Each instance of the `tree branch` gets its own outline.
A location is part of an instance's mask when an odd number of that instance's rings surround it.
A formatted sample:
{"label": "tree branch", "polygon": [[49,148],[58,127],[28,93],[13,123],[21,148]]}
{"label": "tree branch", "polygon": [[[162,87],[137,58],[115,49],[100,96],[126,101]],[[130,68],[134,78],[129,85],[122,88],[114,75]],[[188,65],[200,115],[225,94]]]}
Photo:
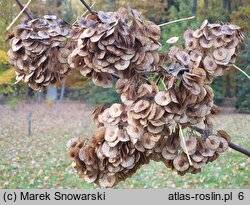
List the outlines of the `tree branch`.
{"label": "tree branch", "polygon": [[95,14],[95,13],[92,9],[84,0],[80,0],[85,7],[89,10],[91,14]]}
{"label": "tree branch", "polygon": [[20,12],[10,24],[6,29],[7,30],[9,30],[13,25],[16,21],[22,14],[26,9],[31,2],[31,0],[28,1],[28,2]]}
{"label": "tree branch", "polygon": [[[242,147],[229,141],[228,144],[230,148],[241,153],[246,155],[246,156],[250,157],[250,151],[245,148]],[[196,126],[191,126],[189,127],[196,131],[204,135],[208,135],[206,134],[211,133],[211,131],[207,130],[205,130]]]}
{"label": "tree branch", "polygon": [[[89,11],[87,10],[80,16],[82,17]],[[91,8],[97,3],[95,2],[89,7]],[[76,21],[71,25],[75,25],[77,23],[77,19]]]}
{"label": "tree branch", "polygon": [[[26,8],[25,7],[24,12],[30,20],[33,19],[33,18]],[[23,7],[24,8],[23,4],[18,0],[16,0],[16,1],[22,11]]]}
{"label": "tree branch", "polygon": [[116,78],[114,79],[119,79],[120,78],[117,74],[113,73],[112,74],[111,73],[112,77]]}
{"label": "tree branch", "polygon": [[250,156],[250,151],[245,148],[231,142],[228,142],[228,144],[230,148],[235,150],[239,152],[248,156],[249,158]]}
{"label": "tree branch", "polygon": [[184,18],[171,21],[157,25],[160,27],[171,24],[183,21],[190,20],[195,18],[195,16],[191,16],[191,17]]}

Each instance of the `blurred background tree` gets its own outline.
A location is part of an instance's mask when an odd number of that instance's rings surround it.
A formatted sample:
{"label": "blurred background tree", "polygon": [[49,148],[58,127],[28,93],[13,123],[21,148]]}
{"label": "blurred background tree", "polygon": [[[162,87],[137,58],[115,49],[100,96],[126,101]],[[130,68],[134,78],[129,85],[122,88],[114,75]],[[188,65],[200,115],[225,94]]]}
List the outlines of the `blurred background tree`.
{"label": "blurred background tree", "polygon": [[[208,19],[211,22],[230,22],[242,26],[244,34],[250,34],[250,9],[249,0],[153,0],[127,0],[87,0],[90,5],[95,2],[94,10],[112,11],[122,6],[125,7],[129,6],[138,10],[145,17],[158,24],[177,19],[194,15],[197,17],[190,21],[186,21],[162,27],[162,37],[161,41],[163,45],[162,53],[166,53],[169,47],[165,42],[169,38],[175,36],[181,37],[177,44],[183,44],[183,40],[182,35],[185,30],[189,28],[197,28],[204,19]],[[23,84],[14,85],[15,76],[6,60],[6,52],[8,49],[8,45],[5,41],[7,33],[6,28],[20,11],[19,7],[14,0],[0,0],[0,91],[0,95],[21,96],[25,93],[31,97],[35,93]],[[230,69],[225,76],[216,78],[212,85],[215,91],[215,102],[222,105],[235,105],[240,110],[250,107],[249,96],[249,81],[240,73],[236,74],[236,69]],[[93,88],[91,83],[74,71],[72,75],[66,80],[62,87],[57,87],[58,99],[62,99],[62,97],[87,101],[93,97],[93,103],[100,103],[104,101],[116,100],[117,96],[113,90],[96,88]],[[68,22],[73,23],[77,17],[86,11],[86,9],[79,0],[33,0],[28,9],[34,17],[46,14],[54,14]],[[250,73],[249,66],[249,35],[248,35],[247,44],[239,55],[240,61],[239,66],[248,73]],[[102,97],[95,96],[98,92]]]}
{"label": "blurred background tree", "polygon": [[[245,76],[240,73],[238,75],[237,73],[238,84],[237,82],[236,97],[237,97],[236,104],[236,108],[241,112],[245,112],[250,113],[250,81]],[[250,35],[247,35],[247,40],[245,44],[245,47],[240,54],[240,59],[239,66],[242,68],[244,68],[244,71],[249,74],[250,72]]]}

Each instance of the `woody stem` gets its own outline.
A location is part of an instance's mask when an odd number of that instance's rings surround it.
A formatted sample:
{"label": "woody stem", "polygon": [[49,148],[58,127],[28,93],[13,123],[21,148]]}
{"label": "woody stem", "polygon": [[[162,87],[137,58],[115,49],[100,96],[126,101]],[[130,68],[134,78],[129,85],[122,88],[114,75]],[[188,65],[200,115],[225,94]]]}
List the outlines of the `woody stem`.
{"label": "woody stem", "polygon": [[80,0],[85,7],[89,10],[91,14],[95,14],[95,13],[92,9],[84,0]]}
{"label": "woody stem", "polygon": [[[248,150],[245,148],[231,142],[228,142],[229,147],[234,150],[246,155],[246,156],[250,157],[250,150]],[[201,134],[205,134],[205,136],[208,132],[208,130],[205,130],[196,126],[190,126],[192,129],[200,133]]]}
{"label": "woody stem", "polygon": [[[33,18],[30,13],[29,13],[27,9],[25,9],[24,12],[30,20],[33,19]],[[24,8],[23,4],[18,0],[16,0],[16,1],[22,11],[23,7]]]}

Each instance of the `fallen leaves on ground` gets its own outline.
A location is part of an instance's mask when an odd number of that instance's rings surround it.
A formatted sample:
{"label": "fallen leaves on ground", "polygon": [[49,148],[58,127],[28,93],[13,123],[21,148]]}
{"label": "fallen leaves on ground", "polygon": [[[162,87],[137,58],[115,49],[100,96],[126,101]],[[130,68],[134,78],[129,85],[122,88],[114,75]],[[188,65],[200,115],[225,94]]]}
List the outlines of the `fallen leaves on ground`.
{"label": "fallen leaves on ground", "polygon": [[[0,188],[96,188],[96,186],[91,184],[87,184],[74,173],[70,166],[66,145],[69,139],[76,137],[86,138],[93,132],[94,128],[90,118],[86,122],[86,117],[89,112],[85,105],[77,102],[64,102],[59,104],[53,104],[39,103],[29,104],[25,103],[21,104],[14,110],[4,105],[0,105],[0,152],[1,156],[0,163]],[[160,163],[152,162],[148,165],[143,166],[135,175],[126,181],[118,184],[116,188],[250,188],[250,163],[249,158],[231,149],[226,153],[213,163],[207,165],[201,173],[197,175],[188,174],[182,177],[173,172]],[[225,114],[225,113],[214,118],[215,127],[218,129],[225,129],[232,137],[232,141],[242,146],[249,148],[250,115],[233,113]],[[28,136],[28,120],[29,112],[32,112],[32,136]]]}

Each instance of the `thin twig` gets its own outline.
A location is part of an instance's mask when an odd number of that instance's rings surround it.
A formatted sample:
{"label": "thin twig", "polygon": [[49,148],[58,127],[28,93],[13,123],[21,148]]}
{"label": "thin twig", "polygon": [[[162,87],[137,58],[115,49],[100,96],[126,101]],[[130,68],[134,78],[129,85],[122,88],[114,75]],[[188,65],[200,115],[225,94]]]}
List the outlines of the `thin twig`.
{"label": "thin twig", "polygon": [[[84,16],[88,11],[87,9],[81,16]],[[89,7],[91,8],[97,3],[95,2]]]}
{"label": "thin twig", "polygon": [[168,90],[164,81],[165,79],[165,75],[162,80],[161,80],[163,85],[166,91],[167,90]]}
{"label": "thin twig", "polygon": [[233,65],[234,67],[242,73],[249,79],[250,79],[250,76],[244,71],[240,68],[234,64]]}
{"label": "thin twig", "polygon": [[191,17],[184,18],[171,21],[161,24],[157,25],[161,27],[167,25],[179,22],[193,19],[195,18],[195,16],[191,16]]}
{"label": "thin twig", "polygon": [[[118,80],[119,79],[120,79],[119,75],[118,75],[115,73],[111,73],[112,77],[113,77]],[[148,84],[150,84],[150,81],[145,77],[147,76],[143,76]]]}
{"label": "thin twig", "polygon": [[23,7],[21,11],[11,23],[6,29],[7,30],[9,30],[13,25],[16,21],[21,15],[25,10],[26,12],[26,9],[31,2],[31,0],[29,0],[27,4]]}
{"label": "thin twig", "polygon": [[114,79],[119,79],[120,78],[117,74],[113,73],[112,74],[111,73],[112,77],[116,78]]}
{"label": "thin twig", "polygon": [[[81,16],[82,17],[90,10],[86,10]],[[97,3],[95,2],[89,7],[91,8]],[[75,25],[77,23],[77,19],[76,21],[71,25]]]}
{"label": "thin twig", "polygon": [[228,144],[230,148],[235,150],[239,152],[248,156],[249,158],[250,156],[250,151],[245,148],[242,147],[238,145],[231,142],[228,142]]}
{"label": "thin twig", "polygon": [[95,14],[95,13],[91,8],[84,0],[80,0],[87,9],[89,10],[91,14]]}
{"label": "thin twig", "polygon": [[205,130],[196,126],[190,126],[190,128],[198,132],[203,135],[205,134]]}
{"label": "thin twig", "polygon": [[193,165],[188,151],[184,137],[182,129],[182,127],[179,123],[178,126],[179,124],[180,135],[183,142],[185,151],[187,155],[190,166],[192,166]]}
{"label": "thin twig", "polygon": [[[229,147],[234,150],[246,155],[246,156],[250,157],[250,151],[245,148],[242,147],[238,145],[231,142],[228,142]],[[192,129],[202,134],[208,133],[206,132],[208,131],[201,129],[203,128],[200,128],[196,126],[190,126]]]}
{"label": "thin twig", "polygon": [[[32,15],[29,13],[27,9],[25,9],[24,12],[26,14],[30,20],[33,19]],[[23,7],[24,8],[23,4],[18,0],[16,0],[16,1],[22,11]]]}

